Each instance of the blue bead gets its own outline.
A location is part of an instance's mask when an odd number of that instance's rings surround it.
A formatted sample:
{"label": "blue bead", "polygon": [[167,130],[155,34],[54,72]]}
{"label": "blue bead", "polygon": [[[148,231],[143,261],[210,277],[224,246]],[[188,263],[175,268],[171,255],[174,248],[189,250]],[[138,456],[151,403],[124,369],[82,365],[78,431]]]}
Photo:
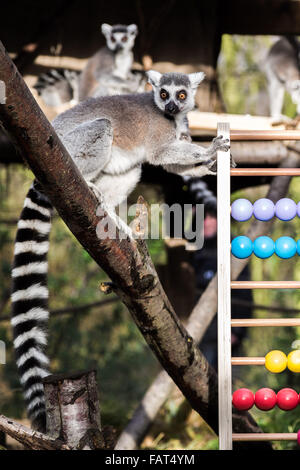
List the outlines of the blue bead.
{"label": "blue bead", "polygon": [[253,250],[253,244],[250,238],[249,238],[245,236],[238,236],[232,240],[231,247],[231,251],[234,256],[238,258],[243,259],[248,257],[252,254]]}
{"label": "blue bead", "polygon": [[300,240],[298,240],[297,243],[297,252],[299,256],[300,254]]}
{"label": "blue bead", "polygon": [[249,200],[241,198],[234,201],[231,206],[231,214],[232,218],[238,221],[246,221],[250,219],[253,213],[253,206],[251,202]]}
{"label": "blue bead", "polygon": [[253,251],[256,256],[263,259],[268,258],[274,254],[275,248],[275,244],[273,240],[269,237],[265,236],[261,236],[256,239],[255,240],[253,244]]}
{"label": "blue bead", "polygon": [[287,236],[283,236],[283,237],[278,238],[275,243],[275,253],[281,258],[285,259],[290,258],[295,255],[297,250],[297,246],[296,241],[292,239],[293,238]]}

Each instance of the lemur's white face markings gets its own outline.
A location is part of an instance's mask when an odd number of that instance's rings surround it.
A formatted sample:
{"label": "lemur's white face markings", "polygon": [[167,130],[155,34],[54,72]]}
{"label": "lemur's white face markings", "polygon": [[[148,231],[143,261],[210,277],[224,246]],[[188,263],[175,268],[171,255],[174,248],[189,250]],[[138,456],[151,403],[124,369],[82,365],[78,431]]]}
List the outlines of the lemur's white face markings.
{"label": "lemur's white face markings", "polygon": [[114,25],[112,26],[105,23],[101,25],[101,30],[104,35],[106,39],[107,47],[113,52],[118,52],[122,50],[129,51],[133,48],[136,36],[138,33],[138,29],[135,24],[127,25]]}
{"label": "lemur's white face markings", "polygon": [[152,85],[154,93],[154,101],[161,111],[169,115],[175,115],[182,112],[186,113],[192,110],[196,104],[194,99],[197,88],[206,75],[202,72],[194,73],[190,74],[172,73],[161,74],[156,71],[152,70],[147,72],[148,81]]}

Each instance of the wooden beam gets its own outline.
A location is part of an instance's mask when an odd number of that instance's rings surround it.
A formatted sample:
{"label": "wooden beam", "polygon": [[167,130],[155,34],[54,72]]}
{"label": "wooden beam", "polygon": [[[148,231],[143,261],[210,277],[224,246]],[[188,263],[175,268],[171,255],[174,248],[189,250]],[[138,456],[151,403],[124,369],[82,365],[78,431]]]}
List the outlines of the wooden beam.
{"label": "wooden beam", "polygon": [[235,168],[230,171],[231,176],[300,176],[300,168]]}
{"label": "wooden beam", "polygon": [[232,141],[249,141],[256,140],[254,141],[267,140],[300,140],[300,130],[262,130],[256,129],[258,130],[231,130],[230,137]]}
{"label": "wooden beam", "polygon": [[234,289],[300,289],[300,281],[232,281],[231,284],[231,288]]}
{"label": "wooden beam", "polygon": [[297,433],[250,433],[248,434],[244,433],[238,434],[234,433],[232,436],[233,441],[237,442],[238,441],[282,441],[284,440],[289,441],[293,441],[297,440]]}
{"label": "wooden beam", "polygon": [[300,326],[300,318],[253,318],[249,319],[231,319],[231,327],[275,327],[296,326]]}
{"label": "wooden beam", "polygon": [[[230,324],[231,314],[231,295],[230,282],[231,278],[230,257],[230,212],[228,209],[230,206],[230,151],[224,152],[219,151],[217,155],[218,170],[217,175],[217,188],[218,192],[217,205],[217,213],[218,233],[223,235],[218,238],[218,244],[217,248],[218,256],[218,357],[218,379],[219,401],[219,450],[232,450],[232,405],[231,401],[232,391],[231,364],[231,328]],[[228,123],[218,123],[218,135],[222,135],[226,139],[230,139],[230,128]]]}

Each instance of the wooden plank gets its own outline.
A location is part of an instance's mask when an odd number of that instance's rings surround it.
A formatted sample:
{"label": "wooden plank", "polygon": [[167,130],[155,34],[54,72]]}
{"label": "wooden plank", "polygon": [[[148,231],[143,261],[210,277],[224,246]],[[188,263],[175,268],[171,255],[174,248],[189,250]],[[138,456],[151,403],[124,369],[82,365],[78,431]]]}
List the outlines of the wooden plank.
{"label": "wooden plank", "polygon": [[[217,201],[218,245],[217,249],[218,257],[218,379],[219,401],[219,450],[232,450],[232,401],[231,354],[231,296],[230,281],[231,277],[230,270],[230,209],[230,151],[224,152],[219,151],[217,155],[217,162],[218,166],[217,175]],[[228,123],[218,123],[218,135],[223,135],[225,139],[230,139],[230,129]]]}
{"label": "wooden plank", "polygon": [[300,289],[300,281],[231,281],[231,288],[234,289]]}
{"label": "wooden plank", "polygon": [[265,365],[265,358],[263,357],[232,357],[231,360],[231,364],[234,365]]}
{"label": "wooden plank", "polygon": [[233,441],[282,441],[280,440],[292,441],[297,440],[297,433],[243,433],[237,434],[239,433],[234,433],[232,436]]}
{"label": "wooden plank", "polygon": [[231,327],[277,327],[296,326],[294,327],[300,326],[300,318],[253,318],[249,319],[231,319]]}
{"label": "wooden plank", "polygon": [[198,132],[205,132],[211,134],[216,134],[218,122],[222,122],[229,123],[232,134],[236,131],[243,131],[248,132],[249,130],[255,132],[259,130],[270,131],[284,131],[285,127],[284,124],[273,126],[273,120],[271,117],[263,116],[253,116],[237,114],[220,113],[193,111],[188,113],[189,128],[194,135]]}
{"label": "wooden plank", "polygon": [[300,168],[234,168],[230,171],[231,176],[300,176]]}

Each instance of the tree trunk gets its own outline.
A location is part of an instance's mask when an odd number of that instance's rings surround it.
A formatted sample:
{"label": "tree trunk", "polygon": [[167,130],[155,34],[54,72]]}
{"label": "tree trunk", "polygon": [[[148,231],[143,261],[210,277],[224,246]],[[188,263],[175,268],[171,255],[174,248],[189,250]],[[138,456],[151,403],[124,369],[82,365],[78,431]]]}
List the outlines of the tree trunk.
{"label": "tree trunk", "polygon": [[96,379],[96,372],[94,370],[67,375],[50,375],[43,380],[46,404],[47,428],[47,434],[53,439],[62,439],[70,448],[78,450],[85,450],[100,449],[105,447],[101,429],[98,391]]}

